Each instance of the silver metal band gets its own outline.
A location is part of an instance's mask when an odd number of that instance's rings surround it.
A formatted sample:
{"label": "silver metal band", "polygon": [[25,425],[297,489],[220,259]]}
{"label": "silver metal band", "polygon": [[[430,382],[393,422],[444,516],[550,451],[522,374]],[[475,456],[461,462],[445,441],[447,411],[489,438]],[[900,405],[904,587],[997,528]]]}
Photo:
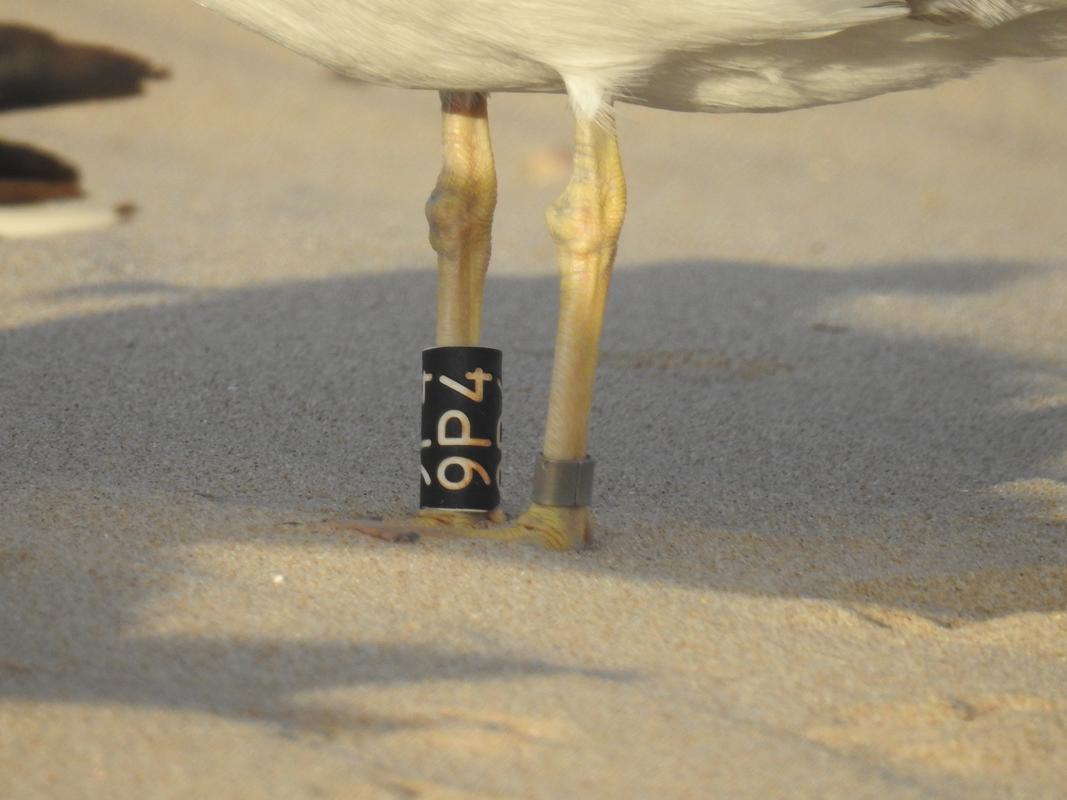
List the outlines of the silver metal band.
{"label": "silver metal band", "polygon": [[559,507],[586,507],[591,505],[595,461],[588,457],[582,460],[551,460],[540,454],[535,467],[533,486],[533,501],[538,504]]}

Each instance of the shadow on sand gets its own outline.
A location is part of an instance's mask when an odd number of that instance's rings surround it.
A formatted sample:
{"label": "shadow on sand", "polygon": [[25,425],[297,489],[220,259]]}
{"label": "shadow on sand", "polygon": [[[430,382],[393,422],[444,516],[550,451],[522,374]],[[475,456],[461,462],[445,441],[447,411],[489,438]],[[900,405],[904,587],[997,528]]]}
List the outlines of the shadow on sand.
{"label": "shadow on sand", "polygon": [[[1033,273],[1030,267],[1001,264],[900,265],[850,272],[725,263],[683,263],[620,271],[613,286],[591,445],[599,460],[599,539],[593,551],[563,557],[521,548],[478,548],[474,557],[553,565],[724,591],[890,605],[951,626],[1019,612],[1067,609],[1065,525],[1037,501],[989,490],[1013,481],[1063,481],[1049,465],[1067,449],[1062,407],[1021,403],[1043,385],[1066,378],[1062,364],[1032,362],[955,343],[843,323],[832,311],[859,297],[912,295],[957,302]],[[151,304],[0,332],[0,502],[59,484],[90,493],[122,485],[213,506],[261,507],[278,527],[250,525],[236,539],[305,544],[308,536],[281,523],[303,515],[402,514],[414,503],[417,350],[431,340],[434,279],[430,272],[411,272],[205,293],[155,283],[88,286],[48,300],[64,302],[110,294],[153,299]],[[79,603],[81,564],[41,561],[30,531],[1,545],[0,679],[14,695],[163,704],[247,716],[213,677],[220,660],[244,660],[256,696],[285,720],[286,692],[379,680],[405,681],[581,672],[541,661],[351,643],[121,638],[130,604],[151,595],[96,598],[110,632],[75,645],[49,641],[53,611],[28,607],[20,597],[41,596],[43,582],[63,587],[62,603]],[[557,288],[555,280],[498,277],[490,284],[486,341],[505,350],[508,510],[520,509],[544,414]],[[53,649],[76,654],[56,672],[27,668],[18,653]],[[143,553],[102,549],[102,559],[167,560],[169,548],[147,534]],[[176,664],[174,672],[125,682],[146,661]],[[324,540],[338,548],[390,546],[338,535]],[[627,676],[604,671],[590,676],[623,681]],[[1025,592],[1014,576],[1028,575]]]}

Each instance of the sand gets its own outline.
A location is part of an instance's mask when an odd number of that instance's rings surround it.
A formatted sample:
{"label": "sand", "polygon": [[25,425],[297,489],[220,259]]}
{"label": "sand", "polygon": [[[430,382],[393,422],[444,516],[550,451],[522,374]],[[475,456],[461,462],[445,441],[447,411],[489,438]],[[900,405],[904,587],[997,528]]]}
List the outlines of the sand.
{"label": "sand", "polygon": [[[100,229],[0,244],[0,798],[1062,798],[1067,779],[1067,97],[1067,64],[1014,65],[934,90],[784,116],[689,116],[622,107],[619,123],[631,202],[609,306],[590,451],[598,458],[596,546],[576,555],[466,542],[392,545],[340,532],[333,522],[362,514],[400,515],[416,504],[419,349],[432,343],[434,278],[421,209],[437,171],[437,98],[348,83],[181,0],[5,0],[4,17],[135,50],[173,69],[142,98],[4,115],[4,136],[58,151],[81,167],[92,208],[135,203],[132,219]],[[571,127],[562,98],[502,96],[491,105],[501,187],[484,341],[506,352],[506,509],[523,508],[544,414],[557,287],[543,209],[565,182]]]}

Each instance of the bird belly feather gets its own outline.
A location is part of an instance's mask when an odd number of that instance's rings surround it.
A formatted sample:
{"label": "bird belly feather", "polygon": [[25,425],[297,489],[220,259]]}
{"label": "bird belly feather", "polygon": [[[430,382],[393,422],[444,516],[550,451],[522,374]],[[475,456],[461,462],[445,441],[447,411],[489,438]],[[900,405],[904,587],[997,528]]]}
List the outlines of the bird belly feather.
{"label": "bird belly feather", "polygon": [[592,105],[601,97],[672,110],[724,112],[780,110],[852,100],[891,91],[925,86],[963,75],[1004,57],[1049,57],[1067,53],[1067,0],[883,0],[462,0],[196,0],[341,73],[369,82],[408,88],[486,91],[565,91],[580,86]]}

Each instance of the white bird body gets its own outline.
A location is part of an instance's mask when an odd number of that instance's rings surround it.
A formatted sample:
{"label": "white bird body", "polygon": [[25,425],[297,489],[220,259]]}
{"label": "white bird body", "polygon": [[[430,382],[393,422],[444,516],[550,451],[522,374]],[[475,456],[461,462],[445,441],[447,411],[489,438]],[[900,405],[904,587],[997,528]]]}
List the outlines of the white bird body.
{"label": "white bird body", "polygon": [[197,0],[247,26],[346,75],[369,82],[406,88],[492,92],[569,91],[577,108],[593,113],[604,98],[673,110],[709,112],[775,111],[848,101],[892,91],[926,86],[968,74],[1002,57],[1043,58],[1067,53],[1067,0],[749,0]]}

